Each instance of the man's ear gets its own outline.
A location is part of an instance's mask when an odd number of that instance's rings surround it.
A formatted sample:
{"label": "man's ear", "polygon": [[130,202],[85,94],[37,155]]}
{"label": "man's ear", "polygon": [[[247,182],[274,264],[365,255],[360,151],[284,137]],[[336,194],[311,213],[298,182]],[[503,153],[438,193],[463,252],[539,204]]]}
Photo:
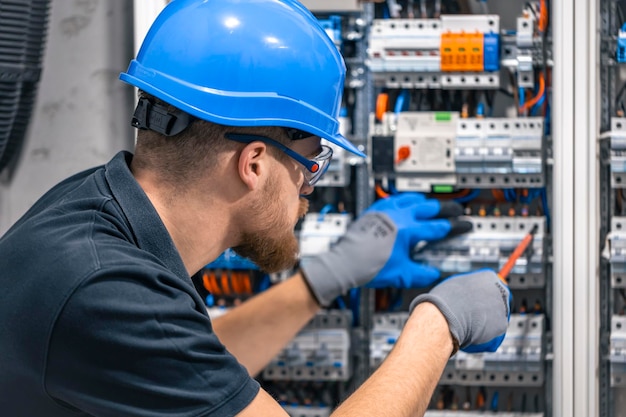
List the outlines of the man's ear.
{"label": "man's ear", "polygon": [[262,176],[266,175],[269,168],[269,158],[267,145],[259,141],[255,141],[245,146],[241,151],[238,162],[238,172],[243,183],[247,186],[249,190],[253,190],[257,188],[261,182]]}

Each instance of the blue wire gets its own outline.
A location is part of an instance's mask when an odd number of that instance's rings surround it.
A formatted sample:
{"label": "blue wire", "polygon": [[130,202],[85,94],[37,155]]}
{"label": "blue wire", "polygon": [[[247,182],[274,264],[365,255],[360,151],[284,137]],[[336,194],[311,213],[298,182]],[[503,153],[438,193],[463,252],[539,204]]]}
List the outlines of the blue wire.
{"label": "blue wire", "polygon": [[322,222],[326,214],[333,210],[333,205],[331,204],[326,204],[320,211],[318,218],[318,221]]}
{"label": "blue wire", "polygon": [[391,181],[388,185],[390,194],[397,194],[398,192],[396,187],[395,186],[395,182]]}
{"label": "blue wire", "polygon": [[507,202],[512,202],[516,201],[516,197],[517,197],[515,192],[514,189],[506,188],[507,189],[503,189],[504,196]]}
{"label": "blue wire", "polygon": [[261,292],[262,292],[269,288],[271,284],[270,280],[269,275],[265,274],[259,284],[258,291]]}
{"label": "blue wire", "polygon": [[383,9],[383,18],[385,19],[389,19],[390,17],[389,9],[387,4],[385,3],[384,2]]}
{"label": "blue wire", "polygon": [[485,112],[485,107],[483,103],[481,102],[480,101],[477,105],[476,111],[476,115],[479,116],[484,116]]}
{"label": "blue wire", "polygon": [[402,292],[398,292],[397,296],[394,299],[390,305],[388,310],[390,311],[394,311],[402,305]]}
{"label": "blue wire", "polygon": [[336,301],[338,305],[341,310],[345,310],[346,309],[346,305],[342,297],[340,296],[336,298]]}
{"label": "blue wire", "polygon": [[453,200],[459,203],[465,203],[470,201],[474,199],[479,196],[480,192],[480,189],[473,189],[468,195],[461,197],[456,198]]}
{"label": "blue wire", "polygon": [[360,288],[354,288],[349,291],[349,301],[353,316],[353,325],[358,327],[360,318]]}
{"label": "blue wire", "polygon": [[543,104],[545,100],[545,92],[544,92],[536,104],[532,107],[531,111],[531,115],[536,115],[536,112],[541,109],[541,107]]}
{"label": "blue wire", "polygon": [[499,395],[498,391],[496,391],[493,396],[491,404],[491,411],[496,412],[498,411],[498,407]]}
{"label": "blue wire", "polygon": [[409,98],[409,93],[408,91],[403,89],[398,96],[395,103],[394,112],[397,114],[405,110],[406,110],[408,104]]}
{"label": "blue wire", "polygon": [[519,100],[519,106],[520,108],[524,106],[525,100],[525,91],[523,88],[519,88],[518,96]]}

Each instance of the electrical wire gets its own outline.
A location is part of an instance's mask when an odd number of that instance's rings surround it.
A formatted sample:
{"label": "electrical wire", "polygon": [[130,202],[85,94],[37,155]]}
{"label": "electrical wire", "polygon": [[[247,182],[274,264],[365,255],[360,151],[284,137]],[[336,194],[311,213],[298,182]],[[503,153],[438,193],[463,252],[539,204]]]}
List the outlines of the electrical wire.
{"label": "electrical wire", "polygon": [[537,19],[538,21],[539,17],[535,8],[529,1],[525,2],[525,8],[529,10],[533,15],[536,21]]}
{"label": "electrical wire", "polygon": [[527,101],[522,104],[520,101],[520,107],[519,111],[524,113],[538,103],[541,98],[545,93],[545,81],[544,74],[540,72],[539,77],[539,89],[537,93],[534,97]]}
{"label": "electrical wire", "polygon": [[389,102],[389,97],[388,93],[381,93],[377,96],[376,103],[376,109],[375,113],[376,115],[376,119],[380,122],[382,122],[383,117],[388,108]]}
{"label": "electrical wire", "polygon": [[626,92],[626,82],[624,82],[618,91],[616,95],[615,106],[617,108],[619,107],[622,111],[622,112],[626,113],[626,108],[624,107],[624,103],[622,99],[622,95],[623,97],[625,90]]}
{"label": "electrical wire", "polygon": [[458,203],[465,203],[473,200],[476,198],[480,195],[480,189],[474,189],[469,193],[465,196],[456,198],[454,200]]}
{"label": "electrical wire", "polygon": [[390,196],[390,194],[384,190],[380,184],[376,184],[375,187],[375,192],[378,198],[386,198]]}
{"label": "electrical wire", "polygon": [[[540,8],[539,17],[538,28],[541,33],[545,33],[547,29],[548,25],[548,10],[547,1],[545,0],[540,0]],[[545,61],[543,65],[546,65]]]}

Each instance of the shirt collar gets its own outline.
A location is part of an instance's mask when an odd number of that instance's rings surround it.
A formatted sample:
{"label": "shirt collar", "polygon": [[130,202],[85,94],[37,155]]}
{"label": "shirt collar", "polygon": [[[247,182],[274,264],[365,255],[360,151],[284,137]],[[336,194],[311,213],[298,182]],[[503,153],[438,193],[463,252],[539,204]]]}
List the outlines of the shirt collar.
{"label": "shirt collar", "polygon": [[130,171],[130,165],[133,155],[126,151],[120,151],[105,167],[105,176],[114,197],[120,206],[129,223],[139,248],[152,254],[161,260],[167,268],[183,279],[189,280],[190,278],[178,251],[175,246],[166,228],[153,205]]}

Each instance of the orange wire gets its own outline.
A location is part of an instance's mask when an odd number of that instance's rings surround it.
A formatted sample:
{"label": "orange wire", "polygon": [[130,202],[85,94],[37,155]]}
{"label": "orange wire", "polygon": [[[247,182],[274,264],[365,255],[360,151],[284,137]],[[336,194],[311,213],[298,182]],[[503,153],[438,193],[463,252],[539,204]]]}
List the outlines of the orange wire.
{"label": "orange wire", "polygon": [[387,111],[389,102],[389,95],[386,93],[381,93],[377,96],[376,105],[376,118],[378,121],[382,121],[384,113]]}
{"label": "orange wire", "polygon": [[230,277],[231,277],[230,281],[233,291],[237,294],[241,294],[242,292],[240,282],[240,276],[239,272],[235,271],[231,271],[231,273]]}
{"label": "orange wire", "polygon": [[243,274],[243,282],[244,290],[246,294],[252,294],[252,288],[250,275],[246,273],[247,274]]}
{"label": "orange wire", "polygon": [[375,188],[376,194],[379,198],[386,198],[390,196],[390,194],[385,191],[379,184],[376,184]]}
{"label": "orange wire", "polygon": [[211,293],[213,292],[212,289],[211,284],[209,280],[208,274],[205,270],[205,272],[203,272],[202,277],[203,285],[206,290]]}
{"label": "orange wire", "polygon": [[531,99],[525,102],[519,109],[520,113],[528,110],[538,102],[543,95],[545,91],[545,81],[543,73],[539,73],[539,90],[537,94]]}
{"label": "orange wire", "polygon": [[502,190],[498,189],[492,189],[492,194],[497,201],[500,202],[505,202],[506,200],[505,196],[504,198],[504,193]]}
{"label": "orange wire", "polygon": [[435,197],[442,200],[445,199],[445,200],[463,197],[468,195],[471,191],[470,189],[464,189],[454,193],[439,193],[432,195]]}
{"label": "orange wire", "polygon": [[224,294],[228,294],[232,293],[229,284],[228,276],[226,272],[222,272],[221,279],[220,278],[221,283],[221,287]]}
{"label": "orange wire", "polygon": [[220,295],[222,293],[221,292],[217,283],[214,272],[212,270],[209,274],[205,273],[203,275],[203,283],[205,288],[212,294],[216,295]]}
{"label": "orange wire", "polygon": [[222,292],[217,282],[217,279],[214,272],[211,272],[209,275],[209,280],[213,289],[214,292],[211,292],[215,295],[220,295],[223,293]]}
{"label": "orange wire", "polygon": [[548,20],[548,13],[546,0],[540,0],[540,13],[538,25],[541,32],[545,32],[547,28]]}

